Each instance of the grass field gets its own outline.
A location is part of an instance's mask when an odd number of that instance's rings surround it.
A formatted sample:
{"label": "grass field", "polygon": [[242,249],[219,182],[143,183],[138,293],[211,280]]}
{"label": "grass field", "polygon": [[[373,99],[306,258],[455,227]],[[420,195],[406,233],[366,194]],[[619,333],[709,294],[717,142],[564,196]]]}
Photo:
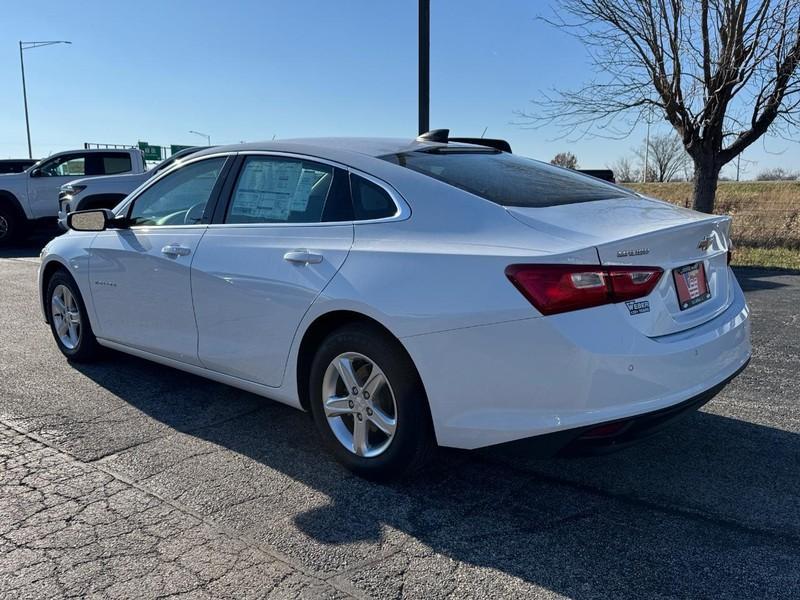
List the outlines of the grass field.
{"label": "grass field", "polygon": [[[790,182],[722,182],[718,187],[715,212],[733,216],[732,238],[736,246],[746,246],[756,248],[773,248],[800,249],[800,180]],[[631,188],[641,193],[687,207],[691,206],[692,183],[687,182],[664,183],[628,184]]]}
{"label": "grass field", "polygon": [[780,248],[758,248],[743,246],[734,248],[732,264],[735,266],[755,266],[767,268],[777,268],[791,270],[800,272],[800,249]]}
{"label": "grass field", "polygon": [[[785,182],[721,182],[718,187],[715,212],[733,216],[732,237],[734,245],[734,264],[795,269],[800,269],[800,181]],[[691,207],[692,184],[688,182],[668,182],[670,183],[625,184],[641,193],[687,207]]]}

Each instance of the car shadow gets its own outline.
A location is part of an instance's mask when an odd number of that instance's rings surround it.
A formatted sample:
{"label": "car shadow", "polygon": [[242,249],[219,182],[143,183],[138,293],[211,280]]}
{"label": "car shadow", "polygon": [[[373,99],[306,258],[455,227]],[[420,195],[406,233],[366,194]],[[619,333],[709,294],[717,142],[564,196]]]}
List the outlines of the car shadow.
{"label": "car shadow", "polygon": [[737,279],[745,292],[751,291],[772,289],[784,287],[786,284],[773,278],[788,275],[800,275],[800,270],[781,268],[772,268],[749,266],[735,266],[733,269]]}
{"label": "car shadow", "polygon": [[49,241],[62,232],[51,231],[38,231],[26,239],[15,242],[11,246],[0,247],[0,258],[35,258],[39,256],[42,249]]}
{"label": "car shadow", "polygon": [[[331,460],[315,434],[308,414],[130,356],[114,353],[112,361],[76,368],[140,411],[181,432],[239,455],[240,475],[226,458],[218,468],[219,478],[213,482],[191,477],[191,485],[203,487],[214,501],[252,483],[254,469],[277,474],[285,481],[299,483],[320,499],[303,510],[287,490],[260,486],[251,500],[225,512],[225,524],[265,539],[278,535],[262,517],[283,510],[306,544],[319,547],[311,554],[324,563],[337,552],[351,553],[358,544],[382,544],[391,529],[406,535],[400,553],[409,561],[427,559],[443,571],[430,574],[431,596],[455,576],[450,559],[484,568],[488,583],[500,572],[574,598],[619,597],[737,597],[749,590],[759,596],[788,594],[800,571],[800,435],[706,412],[693,413],[661,434],[630,449],[604,457],[540,460],[500,448],[474,452],[441,450],[430,468],[406,481],[379,485],[355,478]],[[230,394],[230,419],[197,428],[191,416],[202,412],[208,399]],[[164,385],[179,392],[176,398],[163,397]]]}

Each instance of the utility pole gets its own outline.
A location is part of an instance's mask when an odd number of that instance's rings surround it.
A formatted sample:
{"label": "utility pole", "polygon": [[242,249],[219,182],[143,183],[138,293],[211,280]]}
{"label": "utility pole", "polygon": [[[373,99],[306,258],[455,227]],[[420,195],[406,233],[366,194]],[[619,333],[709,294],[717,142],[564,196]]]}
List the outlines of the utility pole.
{"label": "utility pole", "polygon": [[418,117],[418,123],[419,135],[430,130],[429,117],[430,89],[430,0],[419,0],[419,16],[418,51],[419,73],[418,92],[419,96]]}
{"label": "utility pole", "polygon": [[652,108],[649,117],[648,115],[647,124],[647,128],[645,150],[645,154],[643,170],[643,182],[646,183],[647,181],[647,174],[649,163],[649,147],[650,131],[652,112]]}
{"label": "utility pole", "polygon": [[27,140],[29,159],[32,159],[32,151],[30,131],[28,106],[27,99],[24,64],[22,41],[19,41],[19,47],[21,68],[24,104],[25,119],[26,125]]}
{"label": "utility pole", "polygon": [[59,44],[71,44],[71,41],[60,40],[55,41],[35,41],[29,42],[19,41],[20,60],[22,80],[23,93],[28,150],[29,158],[32,158],[32,148],[30,130],[26,85],[24,62],[23,51],[29,49],[44,46]]}

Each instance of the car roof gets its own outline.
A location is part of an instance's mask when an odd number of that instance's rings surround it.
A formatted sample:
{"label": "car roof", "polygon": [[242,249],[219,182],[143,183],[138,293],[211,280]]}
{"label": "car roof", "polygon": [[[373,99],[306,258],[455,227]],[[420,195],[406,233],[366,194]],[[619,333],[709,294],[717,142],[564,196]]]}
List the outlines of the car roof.
{"label": "car roof", "polygon": [[[320,137],[316,138],[299,138],[246,143],[221,146],[199,152],[195,156],[225,152],[271,151],[282,152],[291,152],[335,160],[342,160],[347,156],[359,155],[373,158],[387,155],[449,145],[447,144],[404,138],[335,137]],[[456,144],[451,142],[449,146],[466,144]]]}
{"label": "car roof", "polygon": [[66,153],[104,153],[113,152],[126,153],[133,150],[140,151],[138,148],[131,146],[130,147],[110,148],[76,148],[50,154],[47,158]]}
{"label": "car roof", "polygon": [[179,158],[186,155],[193,154],[206,149],[216,148],[216,146],[207,146],[209,147],[201,146],[191,146],[193,147],[184,148],[178,151],[173,153],[168,157],[164,161],[175,158]]}

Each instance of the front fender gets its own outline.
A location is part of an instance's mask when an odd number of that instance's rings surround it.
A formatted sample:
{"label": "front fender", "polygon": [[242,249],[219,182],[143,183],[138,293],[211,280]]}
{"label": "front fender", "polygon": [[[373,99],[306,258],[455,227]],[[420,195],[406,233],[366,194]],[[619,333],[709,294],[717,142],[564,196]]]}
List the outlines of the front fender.
{"label": "front fender", "polygon": [[97,321],[90,288],[89,269],[90,246],[97,234],[84,234],[72,232],[58,237],[50,241],[43,249],[40,256],[41,260],[38,275],[38,287],[40,299],[40,307],[47,323],[46,298],[46,283],[51,275],[57,268],[61,268],[69,273],[75,281],[81,294],[92,328],[96,331]]}
{"label": "front fender", "polygon": [[[13,185],[9,185],[10,182],[2,181],[3,186],[0,190],[0,203],[11,203],[19,213],[20,215],[24,215],[26,219],[31,219],[32,217],[27,201],[20,200],[20,198],[27,198],[26,190],[25,188],[17,189],[21,186]],[[2,177],[13,177],[10,175],[5,175]]]}
{"label": "front fender", "polygon": [[37,276],[38,280],[37,288],[39,293],[40,308],[44,322],[49,324],[49,320],[46,307],[46,286],[47,282],[54,271],[60,268],[69,272],[69,266],[58,257],[53,255],[47,256],[46,252],[47,247],[41,251],[41,261],[39,267]]}

